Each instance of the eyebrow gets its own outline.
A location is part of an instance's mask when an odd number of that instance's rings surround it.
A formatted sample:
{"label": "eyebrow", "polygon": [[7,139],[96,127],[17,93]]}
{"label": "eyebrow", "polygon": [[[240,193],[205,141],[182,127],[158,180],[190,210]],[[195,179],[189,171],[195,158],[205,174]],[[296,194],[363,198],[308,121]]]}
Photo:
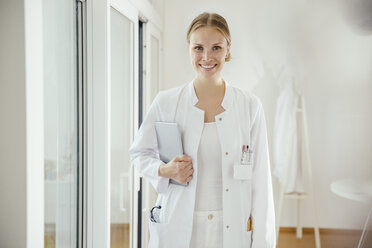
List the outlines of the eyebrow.
{"label": "eyebrow", "polygon": [[[221,42],[216,43],[212,44],[213,45],[224,44]],[[202,44],[194,43],[194,45],[204,45]]]}

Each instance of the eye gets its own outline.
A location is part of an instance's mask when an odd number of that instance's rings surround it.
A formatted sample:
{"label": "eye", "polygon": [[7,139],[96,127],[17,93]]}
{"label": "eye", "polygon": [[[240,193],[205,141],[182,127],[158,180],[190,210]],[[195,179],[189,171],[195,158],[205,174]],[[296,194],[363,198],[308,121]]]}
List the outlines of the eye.
{"label": "eye", "polygon": [[213,48],[217,48],[219,49],[215,49],[218,50],[222,48],[220,46],[216,46]]}
{"label": "eye", "polygon": [[[194,48],[196,50],[201,50],[203,48],[200,46],[198,46]],[[199,48],[200,48],[201,49],[199,49]]]}

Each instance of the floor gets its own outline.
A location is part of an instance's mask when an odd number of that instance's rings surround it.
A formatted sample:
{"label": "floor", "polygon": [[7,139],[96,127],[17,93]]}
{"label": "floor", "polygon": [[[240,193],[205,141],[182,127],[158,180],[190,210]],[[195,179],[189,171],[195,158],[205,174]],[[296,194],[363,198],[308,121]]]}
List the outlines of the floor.
{"label": "floor", "polygon": [[[320,242],[322,248],[357,248],[358,244],[362,231],[349,230],[333,229],[320,229]],[[296,238],[296,228],[280,228],[279,238],[277,248],[315,248],[315,240],[314,229],[308,228],[303,228],[303,234],[301,239]]]}
{"label": "floor", "polygon": [[[320,239],[322,248],[357,248],[361,233],[362,232],[357,230],[325,229],[320,229]],[[301,240],[296,238],[295,228],[287,228],[281,227],[279,237],[277,248],[315,248],[315,238],[313,229],[309,228],[303,228],[303,235]],[[129,248],[129,225],[121,224],[116,224],[111,226],[111,248]],[[45,232],[45,248],[55,248],[55,236],[53,232]],[[366,243],[372,244],[372,235],[368,235]],[[362,248],[372,247],[367,245]]]}
{"label": "floor", "polygon": [[111,224],[111,243],[110,248],[129,248],[129,232],[130,232],[129,228],[129,224]]}

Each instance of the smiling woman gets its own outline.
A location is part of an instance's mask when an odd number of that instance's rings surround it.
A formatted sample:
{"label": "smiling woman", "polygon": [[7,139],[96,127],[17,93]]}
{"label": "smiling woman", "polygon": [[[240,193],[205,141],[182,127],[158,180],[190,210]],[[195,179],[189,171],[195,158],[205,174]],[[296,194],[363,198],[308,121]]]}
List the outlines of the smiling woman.
{"label": "smiling woman", "polygon": [[202,13],[192,22],[187,33],[187,40],[189,44],[189,51],[192,65],[193,65],[199,79],[196,81],[212,80],[216,82],[220,81],[219,76],[225,62],[231,61],[230,49],[231,45],[231,41],[229,29],[226,20],[221,16],[216,14]]}
{"label": "smiling woman", "polygon": [[224,96],[225,90],[224,80],[221,78],[220,74],[226,61],[231,61],[230,49],[231,45],[231,40],[229,28],[225,19],[221,16],[215,13],[208,13],[204,12],[194,19],[190,26],[186,36],[189,48],[190,59],[196,73],[195,84],[194,86],[198,100],[197,107],[205,112],[205,122],[213,122],[215,116],[221,113],[225,110],[221,105]]}
{"label": "smiling woman", "polygon": [[[151,105],[138,131],[129,151],[133,165],[151,182],[158,194],[155,206],[158,218],[149,218],[150,239],[148,248],[190,248],[265,247],[272,248],[276,247],[275,228],[275,219],[271,177],[265,118],[261,102],[256,96],[249,92],[231,85],[220,74],[225,63],[231,59],[230,51],[231,43],[229,28],[225,19],[218,14],[203,12],[192,21],[187,34],[191,62],[196,74],[192,81],[179,87],[161,91],[157,95]],[[178,154],[170,161],[160,161],[155,122],[169,122],[176,123],[182,135],[183,154]],[[183,184],[187,182],[187,186],[177,185],[173,181]]]}

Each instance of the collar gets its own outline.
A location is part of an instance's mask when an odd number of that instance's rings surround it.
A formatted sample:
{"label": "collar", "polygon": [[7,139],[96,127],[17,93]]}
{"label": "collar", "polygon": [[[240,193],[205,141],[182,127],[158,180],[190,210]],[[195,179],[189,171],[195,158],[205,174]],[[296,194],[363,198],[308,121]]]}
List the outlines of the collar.
{"label": "collar", "polygon": [[[221,105],[226,111],[232,104],[232,96],[231,85],[224,79],[223,79],[225,83],[225,92],[223,100],[221,104]],[[195,91],[194,84],[194,78],[188,85],[188,90],[189,94],[191,97],[191,102],[193,106],[198,102],[198,99]]]}

